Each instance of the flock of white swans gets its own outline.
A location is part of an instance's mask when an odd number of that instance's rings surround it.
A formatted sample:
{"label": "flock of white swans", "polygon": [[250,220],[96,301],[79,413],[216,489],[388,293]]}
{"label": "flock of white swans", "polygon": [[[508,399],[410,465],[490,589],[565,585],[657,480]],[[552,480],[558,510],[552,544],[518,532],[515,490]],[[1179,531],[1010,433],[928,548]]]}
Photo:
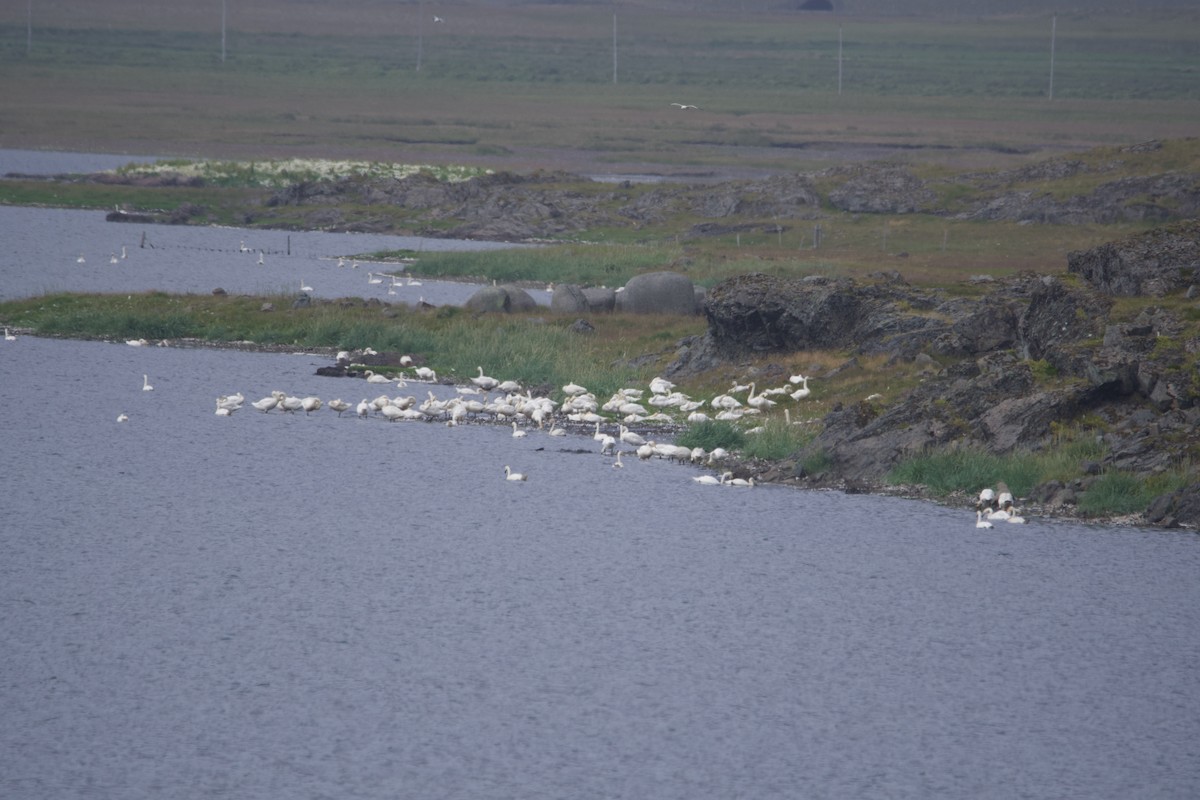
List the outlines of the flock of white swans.
{"label": "flock of white swans", "polygon": [[[296,396],[277,390],[249,403],[241,392],[217,397],[215,414],[229,417],[247,405],[260,413],[311,414],[326,407],[340,415],[350,412],[359,419],[381,419],[390,422],[439,422],[451,427],[471,423],[503,424],[511,427],[513,438],[524,438],[533,433],[555,437],[568,435],[567,425],[578,431],[591,431],[601,454],[615,457],[612,468],[624,468],[622,454],[644,461],[655,458],[716,469],[730,456],[725,449],[690,448],[649,438],[653,424],[675,425],[712,419],[729,420],[764,414],[783,399],[800,400],[810,395],[807,375],[793,375],[787,386],[758,391],[756,383],[736,385],[708,401],[693,400],[665,378],[655,377],[646,388],[622,388],[603,401],[585,387],[572,382],[561,387],[562,401],[534,395],[516,381],[490,377],[478,366],[478,374],[456,387],[454,396],[441,398],[427,388],[424,398],[412,393],[382,393],[354,404],[339,397],[327,402],[316,396]],[[404,370],[393,378],[365,370],[366,384],[411,390],[410,382],[437,383],[436,370],[414,364],[410,356],[400,359]],[[696,484],[753,488],[754,478],[736,478],[728,469],[715,475],[707,474],[694,477]],[[508,481],[525,481],[529,477],[506,466],[504,475]],[[338,354],[340,361],[351,361],[351,354],[345,351]],[[148,376],[144,376],[144,390],[151,390]],[[644,436],[631,428],[636,425],[647,432]]]}
{"label": "flock of white swans", "polygon": [[[633,453],[640,461],[657,458],[718,469],[730,454],[721,447],[710,451],[649,440],[629,427],[641,423],[678,423],[680,413],[689,424],[709,419],[729,420],[768,412],[784,395],[795,401],[809,397],[808,376],[792,375],[786,386],[757,391],[756,383],[735,386],[708,401],[693,400],[661,376],[651,380],[647,390],[622,387],[603,403],[585,387],[572,382],[561,387],[564,398],[560,403],[548,397],[535,397],[517,382],[486,376],[481,365],[469,384],[456,385],[456,396],[441,400],[430,390],[423,401],[411,394],[382,395],[353,404],[338,397],[326,403],[316,396],[294,396],[278,390],[248,404],[257,411],[310,414],[326,406],[340,416],[352,409],[358,419],[379,418],[389,421],[439,421],[450,427],[470,422],[511,424],[513,438],[525,438],[531,429],[556,437],[568,435],[563,422],[592,427],[602,454],[616,456],[612,468],[623,468],[622,452]],[[976,503],[976,528],[994,528],[993,522],[1024,524],[1027,520],[1019,514],[1009,489],[1002,481],[996,489],[983,488]],[[410,357],[403,357],[400,364],[413,372],[390,377],[365,370],[366,383],[408,388],[408,381],[437,382],[435,370],[415,365]],[[705,474],[691,477],[696,484],[754,488],[754,478],[738,478],[726,469],[718,474]],[[245,396],[239,392],[217,397],[215,415],[229,417],[245,406]],[[504,472],[507,481],[526,481],[529,477],[506,466]],[[147,374],[143,374],[143,393],[155,390]],[[5,328],[4,341],[14,341],[18,338]],[[129,340],[128,345],[146,346],[146,340]],[[116,421],[128,422],[128,415],[121,412]],[[734,395],[745,392],[745,403]],[[351,358],[344,350],[338,360]]]}

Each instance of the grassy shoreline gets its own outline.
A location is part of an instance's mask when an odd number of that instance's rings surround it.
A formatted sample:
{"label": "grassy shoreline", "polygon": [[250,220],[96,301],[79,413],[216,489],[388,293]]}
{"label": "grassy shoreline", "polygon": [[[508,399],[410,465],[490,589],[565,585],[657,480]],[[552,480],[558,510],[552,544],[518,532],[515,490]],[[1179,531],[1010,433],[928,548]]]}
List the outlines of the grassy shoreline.
{"label": "grassy shoreline", "polygon": [[[290,309],[291,297],[222,297],[148,292],[134,295],[57,294],[0,303],[0,322],[21,335],[117,341],[142,338],[175,346],[210,346],[276,352],[320,352],[332,356],[337,350],[366,348],[416,355],[444,380],[467,384],[478,366],[561,401],[563,385],[572,381],[587,386],[602,399],[622,388],[647,385],[673,357],[678,340],[704,331],[702,319],[610,314],[589,316],[596,332],[586,336],[568,331],[571,319],[547,313],[473,316],[453,307],[421,310],[349,300],[321,301],[306,309]],[[865,387],[858,381],[823,380],[811,403],[784,403],[771,414],[737,423],[709,422],[690,425],[683,420],[645,425],[688,446],[723,447],[736,453],[731,465],[738,475],[784,485],[812,488],[846,488],[842,476],[823,474],[820,459],[797,465],[793,455],[814,438],[824,411],[861,395]],[[1057,447],[1039,454],[932,453],[904,464],[875,484],[855,483],[855,490],[927,500],[950,506],[969,507],[979,487],[1005,480],[1020,497],[1034,485],[1050,479],[1069,481],[1080,477],[1079,462],[1101,458],[1103,448],[1084,431],[1066,432]],[[1032,516],[1135,525],[1151,498],[1190,482],[1189,469],[1143,479],[1116,471],[1103,475],[1074,510],[1024,506]],[[697,399],[708,400],[761,365],[733,364],[678,389]],[[812,370],[821,358],[836,359],[836,354],[807,353],[773,359],[790,368]],[[278,311],[262,312],[263,303],[274,303]]]}

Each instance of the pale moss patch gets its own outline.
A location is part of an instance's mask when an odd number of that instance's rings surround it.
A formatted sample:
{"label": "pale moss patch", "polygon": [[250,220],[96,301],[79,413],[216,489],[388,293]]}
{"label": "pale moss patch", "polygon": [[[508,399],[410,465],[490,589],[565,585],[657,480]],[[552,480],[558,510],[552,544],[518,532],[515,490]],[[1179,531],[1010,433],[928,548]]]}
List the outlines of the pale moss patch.
{"label": "pale moss patch", "polygon": [[429,165],[380,162],[293,158],[284,160],[224,161],[159,160],[153,163],[133,163],[112,171],[118,174],[154,176],[175,175],[186,179],[199,177],[212,185],[277,188],[300,182],[352,178],[381,179],[399,179],[423,172],[445,182],[460,182],[479,175],[490,174],[493,170],[461,165]]}

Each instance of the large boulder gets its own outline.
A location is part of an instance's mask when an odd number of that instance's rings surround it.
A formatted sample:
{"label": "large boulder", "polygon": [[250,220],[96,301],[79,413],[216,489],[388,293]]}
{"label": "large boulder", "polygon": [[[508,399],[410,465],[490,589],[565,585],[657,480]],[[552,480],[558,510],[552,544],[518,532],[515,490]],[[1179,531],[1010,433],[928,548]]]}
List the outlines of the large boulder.
{"label": "large boulder", "polygon": [[556,312],[563,313],[578,313],[590,311],[588,299],[584,291],[580,286],[573,284],[560,284],[554,288],[551,298],[551,309]]}
{"label": "large boulder", "polygon": [[605,287],[590,287],[583,290],[583,291],[589,307],[593,312],[610,312],[615,309],[616,301],[616,290]]}
{"label": "large boulder", "polygon": [[507,313],[511,312],[530,311],[536,309],[537,304],[529,294],[518,287],[507,285],[484,287],[473,294],[465,303],[465,307],[469,310],[476,313],[499,312]]}
{"label": "large boulder", "polygon": [[1114,295],[1131,296],[1147,295],[1159,297],[1195,284],[1200,275],[1200,221],[1192,220],[1141,233],[1085,251],[1075,251],[1068,254],[1068,272],[1079,274],[1090,284],[1101,291]]}
{"label": "large boulder", "polygon": [[699,313],[694,285],[690,279],[680,273],[665,271],[637,275],[627,283],[623,290],[617,293],[616,309],[621,312],[690,315]]}

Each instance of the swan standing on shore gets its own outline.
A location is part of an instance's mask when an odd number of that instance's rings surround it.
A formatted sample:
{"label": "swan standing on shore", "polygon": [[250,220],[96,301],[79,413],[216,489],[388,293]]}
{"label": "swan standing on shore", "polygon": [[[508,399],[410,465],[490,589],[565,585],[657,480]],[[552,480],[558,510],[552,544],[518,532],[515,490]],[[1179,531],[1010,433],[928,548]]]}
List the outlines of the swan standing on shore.
{"label": "swan standing on shore", "polygon": [[479,375],[470,379],[473,384],[484,391],[490,391],[498,386],[499,382],[496,378],[484,375],[482,366],[478,366]]}

